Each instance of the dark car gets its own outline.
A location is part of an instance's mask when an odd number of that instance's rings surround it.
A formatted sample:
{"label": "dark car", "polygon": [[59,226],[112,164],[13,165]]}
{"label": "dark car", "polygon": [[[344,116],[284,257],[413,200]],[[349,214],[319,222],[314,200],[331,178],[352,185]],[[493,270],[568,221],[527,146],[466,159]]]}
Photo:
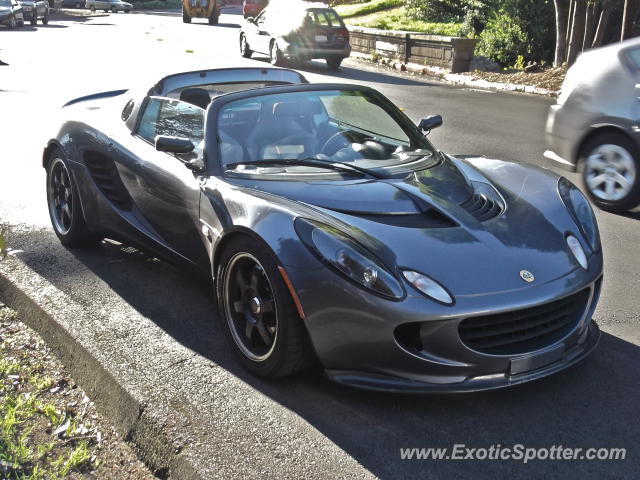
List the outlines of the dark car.
{"label": "dark car", "polygon": [[19,1],[23,8],[24,18],[25,21],[30,21],[31,25],[36,25],[39,18],[43,25],[47,25],[49,22],[49,5],[48,0],[19,0]]}
{"label": "dark car", "polygon": [[61,3],[61,7],[66,8],[74,8],[78,9],[85,8],[85,4],[86,0],[62,0]]}
{"label": "dark car", "polygon": [[243,5],[243,15],[245,19],[249,17],[255,17],[265,8],[268,3],[268,0],[244,0]]}
{"label": "dark car", "polygon": [[0,0],[0,24],[5,25],[12,29],[24,26],[24,17],[23,8],[17,0]]}
{"label": "dark car", "polygon": [[287,3],[286,2],[271,3],[255,18],[249,17],[240,32],[240,52],[243,57],[248,58],[255,52],[269,55],[272,65],[280,65],[288,58],[301,62],[312,59],[325,59],[330,69],[337,70],[344,59],[349,57],[351,50],[349,33],[342,20],[335,11],[323,4],[300,2]]}
{"label": "dark car", "polygon": [[295,71],[265,68],[211,70],[172,75],[136,91],[114,91],[76,99],[63,108],[67,120],[43,151],[47,200],[54,231],[64,245],[74,248],[94,244],[107,237],[135,245],[195,270],[213,281],[220,320],[241,363],[257,376],[278,377],[301,371],[317,363],[337,382],[372,389],[408,391],[467,391],[510,386],[557,372],[581,360],[596,347],[600,332],[591,318],[599,298],[603,265],[598,229],[587,199],[566,179],[539,167],[484,158],[455,158],[435,149],[424,134],[442,123],[441,116],[423,117],[418,126],[381,94],[368,87],[340,84],[309,84]]}

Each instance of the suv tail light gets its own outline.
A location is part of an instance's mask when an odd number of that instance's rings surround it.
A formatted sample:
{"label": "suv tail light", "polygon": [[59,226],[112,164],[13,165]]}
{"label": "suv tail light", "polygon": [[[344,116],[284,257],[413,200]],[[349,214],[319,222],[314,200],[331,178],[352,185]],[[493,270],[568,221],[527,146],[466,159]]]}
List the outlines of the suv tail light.
{"label": "suv tail light", "polygon": [[349,31],[345,28],[337,31],[336,36],[336,41],[340,42],[344,42],[348,41],[349,37]]}

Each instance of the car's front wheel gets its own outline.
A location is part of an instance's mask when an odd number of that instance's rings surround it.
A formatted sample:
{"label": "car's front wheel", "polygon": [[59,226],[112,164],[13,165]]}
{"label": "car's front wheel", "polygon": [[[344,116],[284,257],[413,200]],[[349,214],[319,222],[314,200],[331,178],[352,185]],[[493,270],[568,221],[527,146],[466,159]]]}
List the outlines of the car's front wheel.
{"label": "car's front wheel", "polygon": [[216,286],[218,309],[222,320],[243,365],[254,374],[265,377],[282,377],[309,368],[313,358],[305,328],[281,274],[275,256],[265,247],[250,238],[246,237],[237,239],[224,250],[220,258]]}
{"label": "car's front wheel", "polygon": [[93,13],[97,12],[96,11],[96,9],[94,5],[93,4],[90,8],[90,11]]}
{"label": "car's front wheel", "polygon": [[128,13],[131,11],[129,9],[125,9],[124,12],[124,13]]}
{"label": "car's front wheel", "polygon": [[43,25],[48,25],[49,21],[49,16],[47,11],[41,21]]}
{"label": "car's front wheel", "polygon": [[15,29],[17,26],[17,22],[15,18],[15,16],[11,16],[11,17],[9,20],[9,21],[8,25],[10,29]]}
{"label": "car's front wheel", "polygon": [[595,137],[587,142],[582,151],[581,165],[584,184],[591,201],[602,209],[617,212],[622,212],[632,209],[640,204],[640,151],[633,141],[622,134],[616,133],[607,133]]}
{"label": "car's front wheel", "polygon": [[34,26],[37,24],[37,16],[35,12],[31,18],[30,23],[33,27]]}
{"label": "car's front wheel", "polygon": [[111,10],[111,12],[115,14],[116,12],[117,14],[118,10],[116,7],[112,7]]}
{"label": "car's front wheel", "polygon": [[47,165],[46,193],[49,213],[54,230],[63,245],[71,247],[80,247],[92,245],[100,241],[100,237],[90,232],[87,227],[83,214],[77,187],[62,153],[57,148],[52,154]]}
{"label": "car's front wheel", "polygon": [[218,25],[219,19],[218,11],[214,10],[208,20],[209,25]]}
{"label": "car's front wheel", "polygon": [[191,18],[188,14],[183,5],[182,9],[182,13],[183,23],[191,23]]}
{"label": "car's front wheel", "polygon": [[249,47],[248,43],[244,34],[243,33],[240,37],[240,52],[243,58],[251,58],[253,52],[252,51]]}

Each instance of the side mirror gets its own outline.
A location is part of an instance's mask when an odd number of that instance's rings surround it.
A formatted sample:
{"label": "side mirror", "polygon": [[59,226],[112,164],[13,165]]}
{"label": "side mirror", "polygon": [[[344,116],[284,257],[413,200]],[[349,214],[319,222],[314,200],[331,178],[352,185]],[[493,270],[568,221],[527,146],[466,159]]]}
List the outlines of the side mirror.
{"label": "side mirror", "polygon": [[178,154],[184,154],[191,153],[195,149],[195,145],[188,138],[168,136],[157,136],[155,142],[155,147],[157,151]]}
{"label": "side mirror", "polygon": [[443,124],[443,119],[441,115],[431,115],[422,118],[419,123],[418,127],[427,134],[432,130],[439,127]]}
{"label": "side mirror", "polygon": [[255,24],[255,18],[253,17],[247,17],[246,20],[249,23]]}

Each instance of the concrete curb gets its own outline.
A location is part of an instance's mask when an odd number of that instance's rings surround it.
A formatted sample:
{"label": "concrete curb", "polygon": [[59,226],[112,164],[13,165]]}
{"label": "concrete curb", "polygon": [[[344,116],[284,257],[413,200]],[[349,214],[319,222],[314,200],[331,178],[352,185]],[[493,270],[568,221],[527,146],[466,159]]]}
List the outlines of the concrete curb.
{"label": "concrete curb", "polygon": [[171,435],[164,431],[164,422],[146,409],[146,403],[128,387],[118,380],[118,376],[94,355],[92,346],[85,343],[74,333],[65,319],[85,315],[84,309],[15,257],[9,257],[0,263],[0,298],[6,305],[19,312],[23,321],[45,338],[47,343],[71,373],[73,377],[124,439],[132,443],[139,458],[158,476],[163,479],[197,480],[202,478],[180,453],[182,446],[174,442]]}

